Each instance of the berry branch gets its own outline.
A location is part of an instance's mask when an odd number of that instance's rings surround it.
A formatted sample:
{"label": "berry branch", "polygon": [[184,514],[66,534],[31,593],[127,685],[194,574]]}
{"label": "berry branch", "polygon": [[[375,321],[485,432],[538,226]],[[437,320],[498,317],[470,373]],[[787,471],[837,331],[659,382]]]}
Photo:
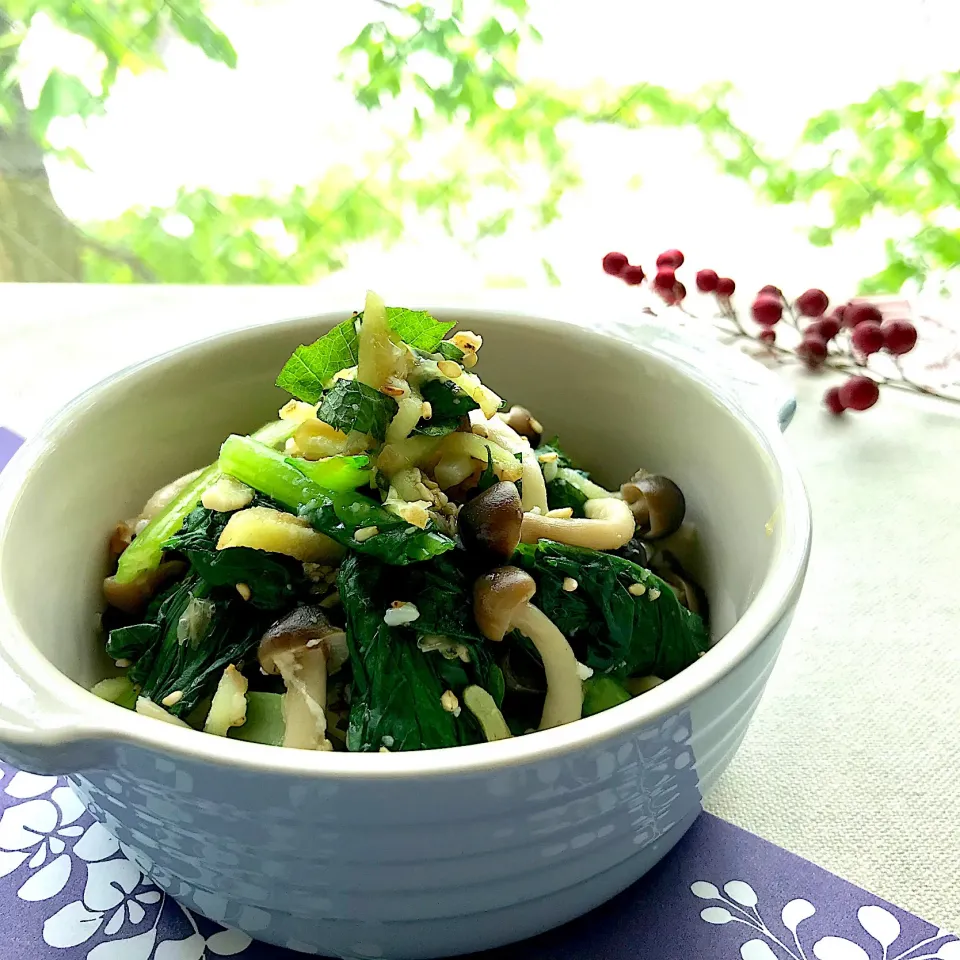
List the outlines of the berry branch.
{"label": "berry branch", "polygon": [[[901,359],[916,348],[919,333],[913,323],[903,317],[884,317],[877,305],[860,299],[836,306],[828,316],[829,298],[821,289],[811,288],[791,302],[778,287],[768,284],[759,290],[751,305],[751,325],[747,325],[733,304],[736,282],[709,268],[696,273],[696,285],[699,292],[714,296],[717,309],[714,324],[728,343],[748,341],[759,345],[764,355],[777,363],[799,362],[811,370],[832,370],[849,376],[842,384],[829,387],[824,396],[825,407],[835,415],[868,409],[876,404],[883,386],[960,403],[960,393],[919,383],[905,373]],[[683,306],[688,292],[676,274],[686,259],[681,251],[674,249],[661,253],[656,260],[657,271],[647,287],[668,306],[677,307],[689,316],[696,317]],[[630,263],[625,254],[613,251],[603,257],[603,270],[631,286],[640,286],[647,278],[642,266]],[[878,372],[871,358],[885,356],[892,373]],[[784,327],[791,328],[784,344],[777,332]]]}

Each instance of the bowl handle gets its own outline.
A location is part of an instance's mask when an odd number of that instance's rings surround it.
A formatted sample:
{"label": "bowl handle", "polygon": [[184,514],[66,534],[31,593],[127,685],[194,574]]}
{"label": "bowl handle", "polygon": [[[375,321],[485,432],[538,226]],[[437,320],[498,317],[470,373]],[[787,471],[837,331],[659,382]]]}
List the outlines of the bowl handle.
{"label": "bowl handle", "polygon": [[663,321],[646,317],[632,319],[612,319],[607,321],[613,335],[628,341],[656,349],[695,370],[704,378],[713,382],[725,393],[734,395],[741,405],[760,426],[775,426],[782,432],[790,425],[797,408],[796,398],[786,380],[735,347],[724,346],[705,334],[694,337],[689,328],[682,325],[666,326]]}
{"label": "bowl handle", "polygon": [[102,729],[97,728],[79,713],[74,714],[65,706],[54,700],[49,693],[31,683],[15,669],[9,654],[0,653],[0,676],[4,677],[0,691],[0,759],[30,773],[57,775],[93,769],[104,765],[110,748]]}

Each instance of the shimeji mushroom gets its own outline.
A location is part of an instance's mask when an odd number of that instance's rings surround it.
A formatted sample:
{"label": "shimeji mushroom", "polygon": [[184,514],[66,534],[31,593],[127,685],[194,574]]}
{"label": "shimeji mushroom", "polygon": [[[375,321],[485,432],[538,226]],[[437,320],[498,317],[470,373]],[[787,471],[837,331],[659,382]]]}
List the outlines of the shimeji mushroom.
{"label": "shimeji mushroom", "polygon": [[264,673],[282,675],[286,690],[283,700],[283,712],[285,727],[283,746],[315,750],[333,750],[326,736],[326,699],[327,677],[338,670],[348,657],[344,630],[330,623],[323,609],[317,606],[301,606],[277,621],[262,637],[258,653],[260,665]]}
{"label": "shimeji mushroom", "polygon": [[582,687],[578,662],[566,638],[545,614],[529,602],[536,592],[536,583],[529,574],[514,566],[502,566],[479,578],[474,585],[474,617],[481,632],[487,639],[500,642],[510,630],[517,629],[533,643],[540,655],[546,676],[547,690],[540,725],[541,731],[580,719],[582,708]]}
{"label": "shimeji mushroom", "polygon": [[644,540],[657,540],[675,533],[683,522],[686,507],[684,495],[675,482],[666,477],[658,475],[647,475],[642,471],[621,487],[621,497],[630,507],[636,522],[638,535]]}
{"label": "shimeji mushroom", "polygon": [[522,503],[524,510],[538,509],[541,514],[546,513],[548,508],[546,486],[539,462],[529,440],[518,433],[499,417],[495,416],[485,420],[479,411],[472,411],[470,415],[471,427],[474,433],[485,437],[514,454],[519,454],[521,458],[522,476]]}
{"label": "shimeji mushroom", "polygon": [[636,525],[630,506],[623,500],[611,497],[587,500],[583,507],[585,518],[565,518],[546,516],[531,512],[524,513],[521,528],[521,542],[534,543],[544,538],[565,544],[590,548],[597,550],[616,550],[633,538]]}
{"label": "shimeji mushroom", "polygon": [[538,447],[542,441],[543,426],[533,416],[530,411],[523,407],[514,405],[505,413],[497,414],[507,425],[519,435],[527,438],[533,447]]}
{"label": "shimeji mushroom", "polygon": [[501,480],[463,505],[458,517],[458,531],[465,548],[470,552],[494,563],[509,560],[519,543],[523,514],[520,496],[514,483]]}

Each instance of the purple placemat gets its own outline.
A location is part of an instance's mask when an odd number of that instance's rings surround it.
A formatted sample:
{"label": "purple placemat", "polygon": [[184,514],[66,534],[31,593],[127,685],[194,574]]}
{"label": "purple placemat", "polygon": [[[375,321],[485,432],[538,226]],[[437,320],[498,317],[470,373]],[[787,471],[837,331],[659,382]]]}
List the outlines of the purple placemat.
{"label": "purple placemat", "polygon": [[[960,960],[960,939],[794,855],[708,814],[702,814],[665,862],[619,897],[583,918],[522,945],[524,960],[813,960]],[[32,775],[0,764],[0,960],[208,960],[235,955],[247,960],[294,960],[299,954],[258,943],[238,931],[226,929],[192,913],[152,885],[116,840],[86,810],[63,778]],[[22,443],[20,436],[0,427],[0,470]],[[513,960],[517,947],[486,953],[487,960]]]}

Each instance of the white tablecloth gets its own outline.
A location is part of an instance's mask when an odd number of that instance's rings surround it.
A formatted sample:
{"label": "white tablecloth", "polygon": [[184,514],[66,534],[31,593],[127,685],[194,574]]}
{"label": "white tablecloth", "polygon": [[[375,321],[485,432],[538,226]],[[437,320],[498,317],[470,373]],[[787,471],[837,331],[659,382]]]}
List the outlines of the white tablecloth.
{"label": "white tablecloth", "polygon": [[[784,650],[740,752],[707,804],[709,809],[945,927],[960,931],[960,593],[956,571],[960,562],[960,416],[948,405],[886,390],[874,411],[834,420],[820,411],[823,379],[788,370],[795,382],[800,408],[788,435],[805,477],[814,509],[814,547],[806,588]],[[357,299],[363,288],[345,281],[320,288],[137,288],[0,286],[0,423],[27,434],[80,390],[128,363],[217,330],[263,320],[322,312],[332,294],[342,306],[346,289]],[[549,294],[519,291],[482,298],[527,309],[549,310]]]}

